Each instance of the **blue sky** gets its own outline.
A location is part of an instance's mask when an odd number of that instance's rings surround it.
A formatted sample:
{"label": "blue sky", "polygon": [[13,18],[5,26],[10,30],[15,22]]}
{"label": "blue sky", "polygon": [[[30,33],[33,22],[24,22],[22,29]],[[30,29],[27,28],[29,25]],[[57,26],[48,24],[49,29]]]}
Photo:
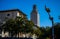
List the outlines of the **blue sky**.
{"label": "blue sky", "polygon": [[13,9],[17,9],[17,8],[24,12],[26,14],[27,14],[28,19],[30,19],[30,14],[32,10],[33,5],[36,4],[37,6],[38,11],[40,15],[40,26],[42,27],[51,26],[51,21],[49,19],[47,12],[46,12],[44,7],[45,5],[50,8],[51,12],[50,13],[52,17],[53,15],[55,24],[56,22],[60,22],[60,19],[59,21],[58,17],[60,14],[60,0],[0,0],[0,10],[4,10]]}

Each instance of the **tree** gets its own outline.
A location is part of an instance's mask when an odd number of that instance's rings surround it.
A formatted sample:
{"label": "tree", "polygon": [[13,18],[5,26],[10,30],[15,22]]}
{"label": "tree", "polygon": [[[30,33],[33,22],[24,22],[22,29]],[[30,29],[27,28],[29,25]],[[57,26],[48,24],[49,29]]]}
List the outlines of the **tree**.
{"label": "tree", "polygon": [[7,21],[6,22],[2,27],[5,32],[7,31],[11,34],[9,35],[12,36],[16,34],[17,36],[17,34],[20,35],[17,33],[22,32],[23,28],[23,19],[20,17],[15,18],[17,19],[10,19]]}
{"label": "tree", "polygon": [[2,27],[5,32],[9,32],[11,34],[9,34],[11,37],[13,30],[13,29],[15,25],[15,20],[11,19],[10,19],[7,21],[6,22]]}
{"label": "tree", "polygon": [[31,32],[32,32],[33,28],[34,25],[32,21],[27,21],[25,25],[25,27],[26,33]]}
{"label": "tree", "polygon": [[49,39],[47,38],[51,39],[50,38],[49,36],[51,35],[51,29],[50,31],[51,27],[45,27],[47,28],[43,27],[40,27],[40,35],[38,39]]}
{"label": "tree", "polygon": [[60,23],[56,23],[54,26],[54,33],[55,39],[59,39],[60,37]]}

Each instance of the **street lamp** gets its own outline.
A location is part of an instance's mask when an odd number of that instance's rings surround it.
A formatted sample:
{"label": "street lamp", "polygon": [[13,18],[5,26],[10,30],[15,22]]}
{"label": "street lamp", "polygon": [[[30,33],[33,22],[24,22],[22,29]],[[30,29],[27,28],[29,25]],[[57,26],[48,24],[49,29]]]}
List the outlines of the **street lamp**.
{"label": "street lamp", "polygon": [[53,18],[50,14],[50,9],[45,6],[45,9],[49,16],[50,21],[51,19],[52,25],[52,39],[54,39],[54,28],[53,24],[54,26]]}

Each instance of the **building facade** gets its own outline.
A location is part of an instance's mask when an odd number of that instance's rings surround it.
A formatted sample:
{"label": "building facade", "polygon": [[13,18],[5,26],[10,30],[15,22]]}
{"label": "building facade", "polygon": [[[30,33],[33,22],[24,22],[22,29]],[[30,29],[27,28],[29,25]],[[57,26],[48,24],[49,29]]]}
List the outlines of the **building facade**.
{"label": "building facade", "polygon": [[21,17],[26,19],[27,18],[26,15],[27,14],[25,14],[21,11],[18,9],[11,9],[13,10],[8,10],[0,11],[0,36],[5,37],[9,37],[9,33],[7,32],[4,33],[4,32],[1,27],[4,23],[5,22],[10,19],[16,19],[16,17]]}
{"label": "building facade", "polygon": [[39,13],[38,13],[36,5],[33,5],[33,9],[31,13],[31,20],[36,26],[40,26],[40,22]]}
{"label": "building facade", "polygon": [[0,24],[5,21],[12,18],[13,19],[14,19],[18,16],[23,17],[21,18],[26,18],[26,14],[25,14],[21,11],[17,9],[12,9],[14,10],[8,10],[0,11]]}

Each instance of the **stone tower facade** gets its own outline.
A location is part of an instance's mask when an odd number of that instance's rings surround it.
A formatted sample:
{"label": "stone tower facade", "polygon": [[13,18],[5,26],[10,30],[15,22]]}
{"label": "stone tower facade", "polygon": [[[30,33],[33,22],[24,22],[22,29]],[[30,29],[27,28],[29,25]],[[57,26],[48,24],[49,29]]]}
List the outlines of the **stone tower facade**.
{"label": "stone tower facade", "polygon": [[39,13],[38,13],[36,5],[33,5],[33,9],[31,13],[31,20],[36,26],[40,26],[40,24],[39,21],[40,23]]}

